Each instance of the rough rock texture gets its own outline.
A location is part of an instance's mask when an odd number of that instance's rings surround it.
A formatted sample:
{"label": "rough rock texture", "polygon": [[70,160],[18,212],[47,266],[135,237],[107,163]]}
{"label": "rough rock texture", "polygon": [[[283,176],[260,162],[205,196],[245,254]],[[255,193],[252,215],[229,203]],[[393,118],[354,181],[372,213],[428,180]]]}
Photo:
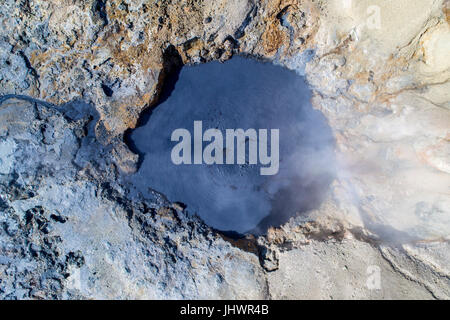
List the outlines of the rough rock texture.
{"label": "rough rock texture", "polygon": [[[450,27],[449,2],[440,0],[356,1],[347,0],[183,1],[56,1],[0,0],[0,86],[0,298],[400,298],[450,298],[449,242],[450,238],[450,132]],[[141,111],[156,104],[165,76],[177,65],[229,59],[233,54],[241,54],[278,63],[305,75],[314,92],[313,105],[325,114],[335,135],[340,169],[328,198],[319,209],[302,216],[256,240],[250,236],[236,241],[215,233],[198,220],[156,194],[153,199],[143,199],[121,182],[121,175],[136,171],[137,158],[122,141],[125,130],[135,127]],[[367,286],[368,268],[375,265],[381,274],[381,288]]]}
{"label": "rough rock texture", "polygon": [[[209,298],[215,297],[260,299],[267,297],[267,285],[256,255],[242,251],[215,234],[194,217],[189,217],[179,208],[156,198],[155,202],[143,201],[121,189],[114,169],[108,169],[110,159],[101,156],[107,153],[92,135],[95,118],[79,112],[83,107],[82,103],[73,103],[62,106],[58,111],[35,102],[12,99],[3,103],[0,115],[2,124],[8,125],[1,132],[2,151],[0,238],[0,268],[1,272],[0,293],[3,298]],[[99,169],[110,173],[112,177],[100,176]]]}

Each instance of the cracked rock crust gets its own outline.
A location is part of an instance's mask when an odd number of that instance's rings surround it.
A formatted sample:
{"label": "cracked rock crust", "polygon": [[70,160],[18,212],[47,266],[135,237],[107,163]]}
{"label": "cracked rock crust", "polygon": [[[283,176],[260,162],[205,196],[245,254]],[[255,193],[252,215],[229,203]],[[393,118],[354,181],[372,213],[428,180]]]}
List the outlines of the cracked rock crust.
{"label": "cracked rock crust", "polygon": [[[1,0],[0,77],[0,175],[1,199],[0,296],[7,298],[134,298],[138,297],[173,298],[305,298],[312,292],[303,283],[318,283],[314,298],[397,297],[449,298],[448,243],[450,233],[449,190],[450,127],[449,0],[402,0],[377,3],[380,15],[379,26],[374,27],[373,0],[353,1],[349,8],[340,1],[286,0],[247,1],[235,0],[209,1],[23,1]],[[235,53],[275,62],[305,75],[313,91],[313,105],[326,116],[336,138],[339,173],[328,198],[319,209],[296,218],[260,239],[242,239],[233,244],[162,199],[141,199],[120,182],[120,174],[135,171],[138,159],[123,142],[123,132],[136,126],[142,110],[155,106],[165,77],[176,63],[189,64],[228,59]],[[390,284],[372,292],[365,287],[367,260],[380,267]],[[332,277],[315,278],[320,273],[335,275],[334,265],[342,267],[343,284]],[[357,262],[348,266],[341,254]]]}

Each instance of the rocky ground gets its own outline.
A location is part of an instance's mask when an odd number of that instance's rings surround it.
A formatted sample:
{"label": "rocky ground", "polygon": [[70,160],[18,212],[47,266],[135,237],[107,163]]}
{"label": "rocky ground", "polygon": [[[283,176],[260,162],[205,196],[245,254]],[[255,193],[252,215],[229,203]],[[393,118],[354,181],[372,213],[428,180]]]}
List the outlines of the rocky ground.
{"label": "rocky ground", "polygon": [[[290,298],[425,298],[450,299],[450,196],[450,132],[450,59],[450,10],[448,1],[437,0],[359,1],[344,0],[186,1],[23,1],[1,0],[0,83],[0,298]],[[158,194],[148,200],[123,183],[123,176],[137,170],[138,158],[123,141],[125,131],[136,126],[141,111],[156,104],[166,75],[179,65],[229,59],[235,53],[275,62],[305,75],[314,93],[313,103],[327,118],[337,140],[338,176],[327,199],[319,209],[296,218],[258,238],[229,239],[204,225],[200,220]]]}

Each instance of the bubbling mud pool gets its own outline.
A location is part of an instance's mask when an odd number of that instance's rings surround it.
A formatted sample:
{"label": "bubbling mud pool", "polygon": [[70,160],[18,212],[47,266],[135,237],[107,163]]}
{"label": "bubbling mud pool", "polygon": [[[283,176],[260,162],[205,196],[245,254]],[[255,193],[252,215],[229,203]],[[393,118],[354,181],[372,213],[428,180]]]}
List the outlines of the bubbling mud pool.
{"label": "bubbling mud pool", "polygon": [[[144,115],[142,125],[127,134],[126,140],[131,149],[140,154],[142,161],[138,172],[128,178],[135,188],[145,195],[150,190],[155,190],[166,196],[170,201],[184,203],[190,213],[196,213],[209,225],[217,230],[259,234],[265,233],[270,226],[278,226],[288,221],[290,217],[318,207],[326,195],[335,172],[334,138],[325,118],[320,112],[313,109],[310,103],[311,93],[304,79],[294,72],[273,64],[240,57],[235,57],[224,63],[214,62],[193,66],[186,66],[168,79],[158,106]],[[220,164],[174,164],[171,157],[172,151],[177,142],[170,140],[175,129],[183,128],[191,133],[191,149],[194,154],[194,121],[202,121],[203,129],[218,129],[224,136],[227,129],[256,129],[279,130],[279,172],[273,175],[260,175],[260,169],[267,166],[260,163],[252,164],[249,160],[249,143],[246,139],[246,164]],[[268,136],[269,151],[274,151]],[[203,142],[204,149],[210,142]]]}

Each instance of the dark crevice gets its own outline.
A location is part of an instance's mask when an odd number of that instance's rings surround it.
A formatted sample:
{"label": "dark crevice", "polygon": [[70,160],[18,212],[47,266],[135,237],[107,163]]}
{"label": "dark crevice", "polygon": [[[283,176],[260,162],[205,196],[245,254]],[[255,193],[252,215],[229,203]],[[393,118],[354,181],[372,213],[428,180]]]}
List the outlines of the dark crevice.
{"label": "dark crevice", "polygon": [[[276,16],[279,21],[281,25],[289,30],[290,40],[290,47],[292,43],[294,35],[294,29],[287,19],[287,17],[289,14],[289,12],[288,11],[291,6],[289,4],[288,6],[284,7]],[[305,40],[302,38],[300,38],[302,42],[303,44]]]}
{"label": "dark crevice", "polygon": [[[183,61],[178,51],[173,45],[169,45],[163,53],[163,69],[161,73],[157,89],[157,98],[150,104],[148,108],[141,113],[137,123],[136,129],[147,124],[152,114],[154,108],[168,99],[175,88],[175,85],[178,80],[180,71],[183,66]],[[125,143],[131,151],[139,156],[137,167],[139,169],[144,159],[145,154],[139,150],[134,142],[131,138],[131,134],[134,129],[127,129],[124,133],[124,141]]]}
{"label": "dark crevice", "polygon": [[32,65],[28,58],[23,51],[19,51],[20,56],[22,57],[24,61],[26,66],[30,71],[33,77],[37,79],[39,78],[39,76],[37,72]]}
{"label": "dark crevice", "polygon": [[230,35],[228,35],[224,40],[224,44],[227,41],[229,41],[233,46],[232,50],[233,49],[234,49],[238,47],[238,43],[235,38],[234,38]]}
{"label": "dark crevice", "polygon": [[103,26],[109,25],[108,24],[108,19],[106,9],[106,0],[96,0],[93,5],[92,7],[92,11],[94,15],[103,21]]}
{"label": "dark crevice", "polygon": [[283,18],[287,12],[290,6],[291,5],[288,5],[286,6],[278,13],[276,17],[280,22],[281,25],[285,27],[288,27],[285,23]]}
{"label": "dark crevice", "polygon": [[257,238],[251,234],[244,235],[234,231],[219,231],[214,229],[217,235],[223,239],[228,242],[233,246],[238,248],[246,252],[252,253],[259,257],[260,254],[260,248],[257,242]]}
{"label": "dark crevice", "polygon": [[199,37],[195,37],[191,39],[190,39],[183,43],[183,48],[184,50],[188,50],[191,49],[196,42],[199,41]]}
{"label": "dark crevice", "polygon": [[42,100],[36,99],[29,96],[24,95],[9,94],[0,96],[0,105],[4,102],[10,99],[16,99],[25,101],[46,107],[52,109],[59,111],[61,111],[61,107],[58,106],[47,102]]}
{"label": "dark crevice", "polygon": [[60,215],[51,214],[50,217],[50,218],[56,222],[63,223],[67,222],[67,218],[64,217]]}
{"label": "dark crevice", "polygon": [[112,96],[114,92],[109,86],[105,84],[101,84],[101,87],[103,91],[107,97],[112,97]]}
{"label": "dark crevice", "polygon": [[256,15],[257,11],[257,7],[254,3],[252,7],[246,17],[239,28],[238,28],[234,34],[234,38],[237,39],[239,39],[243,37],[244,36],[246,27],[249,25],[252,20]]}
{"label": "dark crevice", "polygon": [[31,14],[32,11],[31,10],[30,1],[29,0],[25,0],[21,2],[21,9],[22,9],[24,13],[29,14]]}

